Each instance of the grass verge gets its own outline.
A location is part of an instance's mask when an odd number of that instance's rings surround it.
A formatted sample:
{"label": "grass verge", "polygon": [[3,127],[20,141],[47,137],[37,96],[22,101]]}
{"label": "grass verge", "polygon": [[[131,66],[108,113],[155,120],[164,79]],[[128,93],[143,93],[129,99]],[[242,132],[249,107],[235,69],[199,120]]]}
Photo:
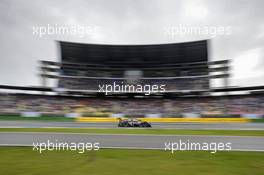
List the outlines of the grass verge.
{"label": "grass verge", "polygon": [[52,174],[61,175],[81,175],[85,174],[98,175],[116,175],[121,174],[130,175],[145,175],[149,174],[154,175],[173,175],[177,174],[192,175],[194,174],[199,175],[245,175],[247,174],[262,175],[264,171],[264,152],[219,152],[215,154],[211,154],[207,152],[199,151],[184,151],[171,154],[168,152],[156,150],[133,150],[103,149],[96,152],[87,152],[83,154],[79,154],[73,151],[51,151],[40,154],[27,147],[0,147],[0,153],[1,157],[0,161],[1,169],[0,174],[25,175],[35,174],[42,175]]}
{"label": "grass verge", "polygon": [[264,123],[264,118],[262,119],[251,119],[251,122],[256,123]]}
{"label": "grass verge", "polygon": [[62,116],[49,116],[33,117],[29,117],[13,116],[0,116],[0,120],[15,121],[50,121],[67,122],[72,122],[76,120],[73,118],[69,118]]}
{"label": "grass verge", "polygon": [[238,136],[264,136],[264,130],[196,130],[174,129],[124,129],[117,128],[115,129],[103,129],[83,128],[0,128],[0,132],[51,132],[72,133],[87,133],[108,134],[145,134],[166,135],[219,135]]}

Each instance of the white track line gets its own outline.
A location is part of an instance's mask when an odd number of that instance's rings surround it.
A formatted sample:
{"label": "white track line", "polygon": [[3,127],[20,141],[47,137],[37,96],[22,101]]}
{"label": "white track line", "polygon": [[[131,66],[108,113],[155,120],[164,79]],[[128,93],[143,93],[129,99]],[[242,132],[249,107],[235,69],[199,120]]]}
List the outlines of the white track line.
{"label": "white track line", "polygon": [[40,132],[22,132],[16,131],[14,132],[10,131],[4,132],[6,131],[2,131],[1,130],[0,135],[3,133],[4,134],[39,134],[43,135],[47,134],[62,135],[83,135],[106,136],[143,136],[160,137],[160,136],[167,137],[171,137],[175,136],[180,137],[180,136],[189,137],[210,137],[219,138],[223,137],[228,138],[264,138],[264,136],[237,136],[219,135],[188,135],[184,134],[180,135],[167,134],[169,135],[163,134],[113,134],[95,133],[85,133],[61,132]]}
{"label": "white track line", "polygon": [[[134,150],[132,149],[141,150],[161,150],[165,151],[164,148],[150,148],[134,147],[100,147],[100,149],[129,149]],[[264,150],[254,149],[233,149],[228,151],[222,150],[224,151],[217,151],[220,152],[228,152],[237,151],[248,152],[246,151],[251,152],[264,152]],[[25,144],[0,144],[0,147],[33,147],[33,145]],[[211,151],[209,150],[179,150],[175,151],[175,153],[181,151]],[[170,152],[169,150],[165,152]]]}

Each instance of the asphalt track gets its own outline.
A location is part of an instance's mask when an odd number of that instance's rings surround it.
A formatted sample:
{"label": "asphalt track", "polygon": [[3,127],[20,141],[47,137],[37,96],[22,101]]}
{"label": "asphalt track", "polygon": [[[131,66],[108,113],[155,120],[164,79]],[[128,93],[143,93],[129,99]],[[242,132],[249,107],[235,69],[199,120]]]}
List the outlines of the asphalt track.
{"label": "asphalt track", "polygon": [[[76,143],[99,142],[101,148],[120,148],[143,149],[165,149],[165,143],[179,143],[180,140],[184,142],[197,143],[231,143],[232,147],[232,150],[249,151],[264,151],[264,137],[246,136],[202,136],[158,135],[144,135],[122,134],[98,134],[76,133],[50,133],[6,132],[2,132],[0,135],[0,146],[31,146],[36,143],[51,141],[51,142]],[[117,123],[87,123],[65,122],[55,122],[33,121],[0,121],[0,128],[52,128],[56,127],[63,128],[117,128]],[[153,128],[174,129],[209,129],[232,130],[264,130],[264,123],[189,123],[153,123]]]}
{"label": "asphalt track", "polygon": [[100,142],[100,148],[117,148],[140,149],[165,149],[165,143],[179,143],[181,139],[181,141],[187,143],[209,143],[207,144],[214,143],[231,143],[232,150],[247,151],[264,151],[264,137],[232,136],[191,136],[183,135],[185,136],[175,135],[144,135],[122,134],[97,134],[75,133],[58,133],[24,132],[2,132],[0,135],[0,146],[33,146],[33,143],[47,143],[49,139],[49,141],[55,143],[89,143]]}
{"label": "asphalt track", "polygon": [[[264,123],[152,123],[153,128],[160,129],[199,129],[205,129],[212,130],[210,129],[221,130],[264,130]],[[117,123],[89,123],[67,122],[57,122],[37,121],[0,121],[0,128],[50,128],[54,127],[65,128],[117,128]]]}

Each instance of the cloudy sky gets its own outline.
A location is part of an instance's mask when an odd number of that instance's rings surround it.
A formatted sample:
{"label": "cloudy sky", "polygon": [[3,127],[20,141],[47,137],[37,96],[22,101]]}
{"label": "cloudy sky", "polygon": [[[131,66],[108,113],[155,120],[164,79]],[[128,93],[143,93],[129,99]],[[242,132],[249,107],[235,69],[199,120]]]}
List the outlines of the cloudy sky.
{"label": "cloudy sky", "polygon": [[[125,44],[146,44],[167,43],[191,41],[205,39],[210,39],[210,60],[230,59],[232,62],[232,77],[231,84],[237,86],[264,85],[264,79],[264,0],[258,0],[145,0],[71,0],[67,1],[59,0],[0,0],[0,84],[15,85],[40,85],[40,80],[38,76],[38,60],[45,60],[58,61],[60,57],[57,45],[55,40],[90,43]],[[87,28],[90,30],[84,34],[78,30],[79,33],[48,33],[41,35],[38,29],[47,27],[49,26],[54,28],[62,26],[70,28]],[[215,33],[216,29],[220,30]]]}

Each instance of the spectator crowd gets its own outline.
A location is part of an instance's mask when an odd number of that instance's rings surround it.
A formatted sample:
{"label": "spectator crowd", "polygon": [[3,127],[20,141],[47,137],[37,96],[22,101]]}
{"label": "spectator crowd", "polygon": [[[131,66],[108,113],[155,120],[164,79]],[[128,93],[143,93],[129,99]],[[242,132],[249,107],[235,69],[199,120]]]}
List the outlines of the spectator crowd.
{"label": "spectator crowd", "polygon": [[204,115],[235,114],[264,114],[264,95],[246,95],[224,96],[196,97],[180,97],[171,99],[159,98],[117,98],[73,97],[46,95],[13,94],[0,94],[0,109],[1,113],[6,113],[35,112],[58,114],[72,113],[80,111],[83,113],[90,113],[101,112],[113,114],[139,115],[152,114],[160,114],[163,116],[179,116],[185,113],[190,113]]}

